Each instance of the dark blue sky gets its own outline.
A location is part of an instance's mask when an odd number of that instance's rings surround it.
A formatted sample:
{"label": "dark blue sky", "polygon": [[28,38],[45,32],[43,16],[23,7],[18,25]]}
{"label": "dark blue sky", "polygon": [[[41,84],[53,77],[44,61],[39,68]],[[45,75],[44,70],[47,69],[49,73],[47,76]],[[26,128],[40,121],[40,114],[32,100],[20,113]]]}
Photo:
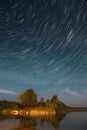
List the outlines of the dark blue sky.
{"label": "dark blue sky", "polygon": [[0,3],[0,98],[10,99],[16,95],[16,93],[20,93],[28,89],[33,88],[38,95],[38,99],[42,96],[46,98],[49,98],[55,94],[57,94],[61,100],[69,104],[75,104],[75,102],[78,102],[78,105],[84,103],[87,107],[86,101],[87,103],[87,43],[87,4],[86,0],[1,0]]}

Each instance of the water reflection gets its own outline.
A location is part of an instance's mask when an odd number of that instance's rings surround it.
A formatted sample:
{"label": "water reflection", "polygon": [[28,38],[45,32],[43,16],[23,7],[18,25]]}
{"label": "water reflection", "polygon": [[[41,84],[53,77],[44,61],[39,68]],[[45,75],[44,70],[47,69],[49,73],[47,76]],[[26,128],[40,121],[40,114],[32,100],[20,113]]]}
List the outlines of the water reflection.
{"label": "water reflection", "polygon": [[32,118],[28,119],[23,119],[25,118],[21,119],[20,118],[20,123],[18,125],[14,125],[14,130],[36,130],[37,124],[36,119],[30,119]]}
{"label": "water reflection", "polygon": [[5,122],[6,124],[6,121],[10,122],[8,128],[5,129],[8,130],[43,130],[41,129],[46,130],[50,130],[48,129],[53,130],[58,130],[59,128],[60,121],[63,120],[64,116],[65,118],[65,114],[62,114],[54,116],[52,117],[53,116],[45,117],[42,118],[42,117],[37,118],[33,117],[32,118],[26,117],[27,118],[21,117],[22,118],[16,117],[2,116],[0,116],[0,127],[1,127],[0,130],[5,130],[4,127],[1,126],[1,123],[2,121],[6,126]]}

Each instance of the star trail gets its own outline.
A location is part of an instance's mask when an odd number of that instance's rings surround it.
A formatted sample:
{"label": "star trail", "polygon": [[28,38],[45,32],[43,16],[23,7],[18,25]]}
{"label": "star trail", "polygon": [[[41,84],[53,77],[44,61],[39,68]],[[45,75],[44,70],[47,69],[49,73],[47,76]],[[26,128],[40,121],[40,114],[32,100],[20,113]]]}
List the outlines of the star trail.
{"label": "star trail", "polygon": [[[28,89],[33,88],[38,95],[38,99],[42,96],[49,99],[52,95],[57,94],[63,101],[68,102],[73,102],[77,100],[87,101],[86,99],[87,95],[87,1],[85,0],[0,0],[0,98],[7,98],[15,94],[20,93]],[[6,95],[3,94],[8,94]]]}

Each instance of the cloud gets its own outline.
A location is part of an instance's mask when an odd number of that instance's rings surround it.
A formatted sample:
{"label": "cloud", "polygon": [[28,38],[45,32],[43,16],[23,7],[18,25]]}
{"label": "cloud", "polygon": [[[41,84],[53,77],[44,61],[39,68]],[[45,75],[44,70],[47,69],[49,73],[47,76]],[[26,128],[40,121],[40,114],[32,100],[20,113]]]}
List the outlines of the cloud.
{"label": "cloud", "polygon": [[82,99],[83,96],[76,92],[72,91],[68,88],[65,89],[61,91],[63,92],[60,93],[65,93],[66,94],[78,97],[81,97]]}
{"label": "cloud", "polygon": [[16,95],[19,94],[13,91],[4,89],[0,89],[0,93],[3,94],[7,94]]}

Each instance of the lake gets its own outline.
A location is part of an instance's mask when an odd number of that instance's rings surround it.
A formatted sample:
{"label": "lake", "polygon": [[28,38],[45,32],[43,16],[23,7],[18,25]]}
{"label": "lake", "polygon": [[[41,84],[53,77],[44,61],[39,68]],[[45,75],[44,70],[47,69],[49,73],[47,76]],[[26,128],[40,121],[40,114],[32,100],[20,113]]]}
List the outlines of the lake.
{"label": "lake", "polygon": [[58,117],[58,115],[55,117],[44,117],[43,119],[41,118],[26,118],[20,117],[22,118],[10,117],[6,117],[0,116],[0,130],[87,130],[87,112],[77,112],[75,113],[70,113],[66,115],[59,115]]}

